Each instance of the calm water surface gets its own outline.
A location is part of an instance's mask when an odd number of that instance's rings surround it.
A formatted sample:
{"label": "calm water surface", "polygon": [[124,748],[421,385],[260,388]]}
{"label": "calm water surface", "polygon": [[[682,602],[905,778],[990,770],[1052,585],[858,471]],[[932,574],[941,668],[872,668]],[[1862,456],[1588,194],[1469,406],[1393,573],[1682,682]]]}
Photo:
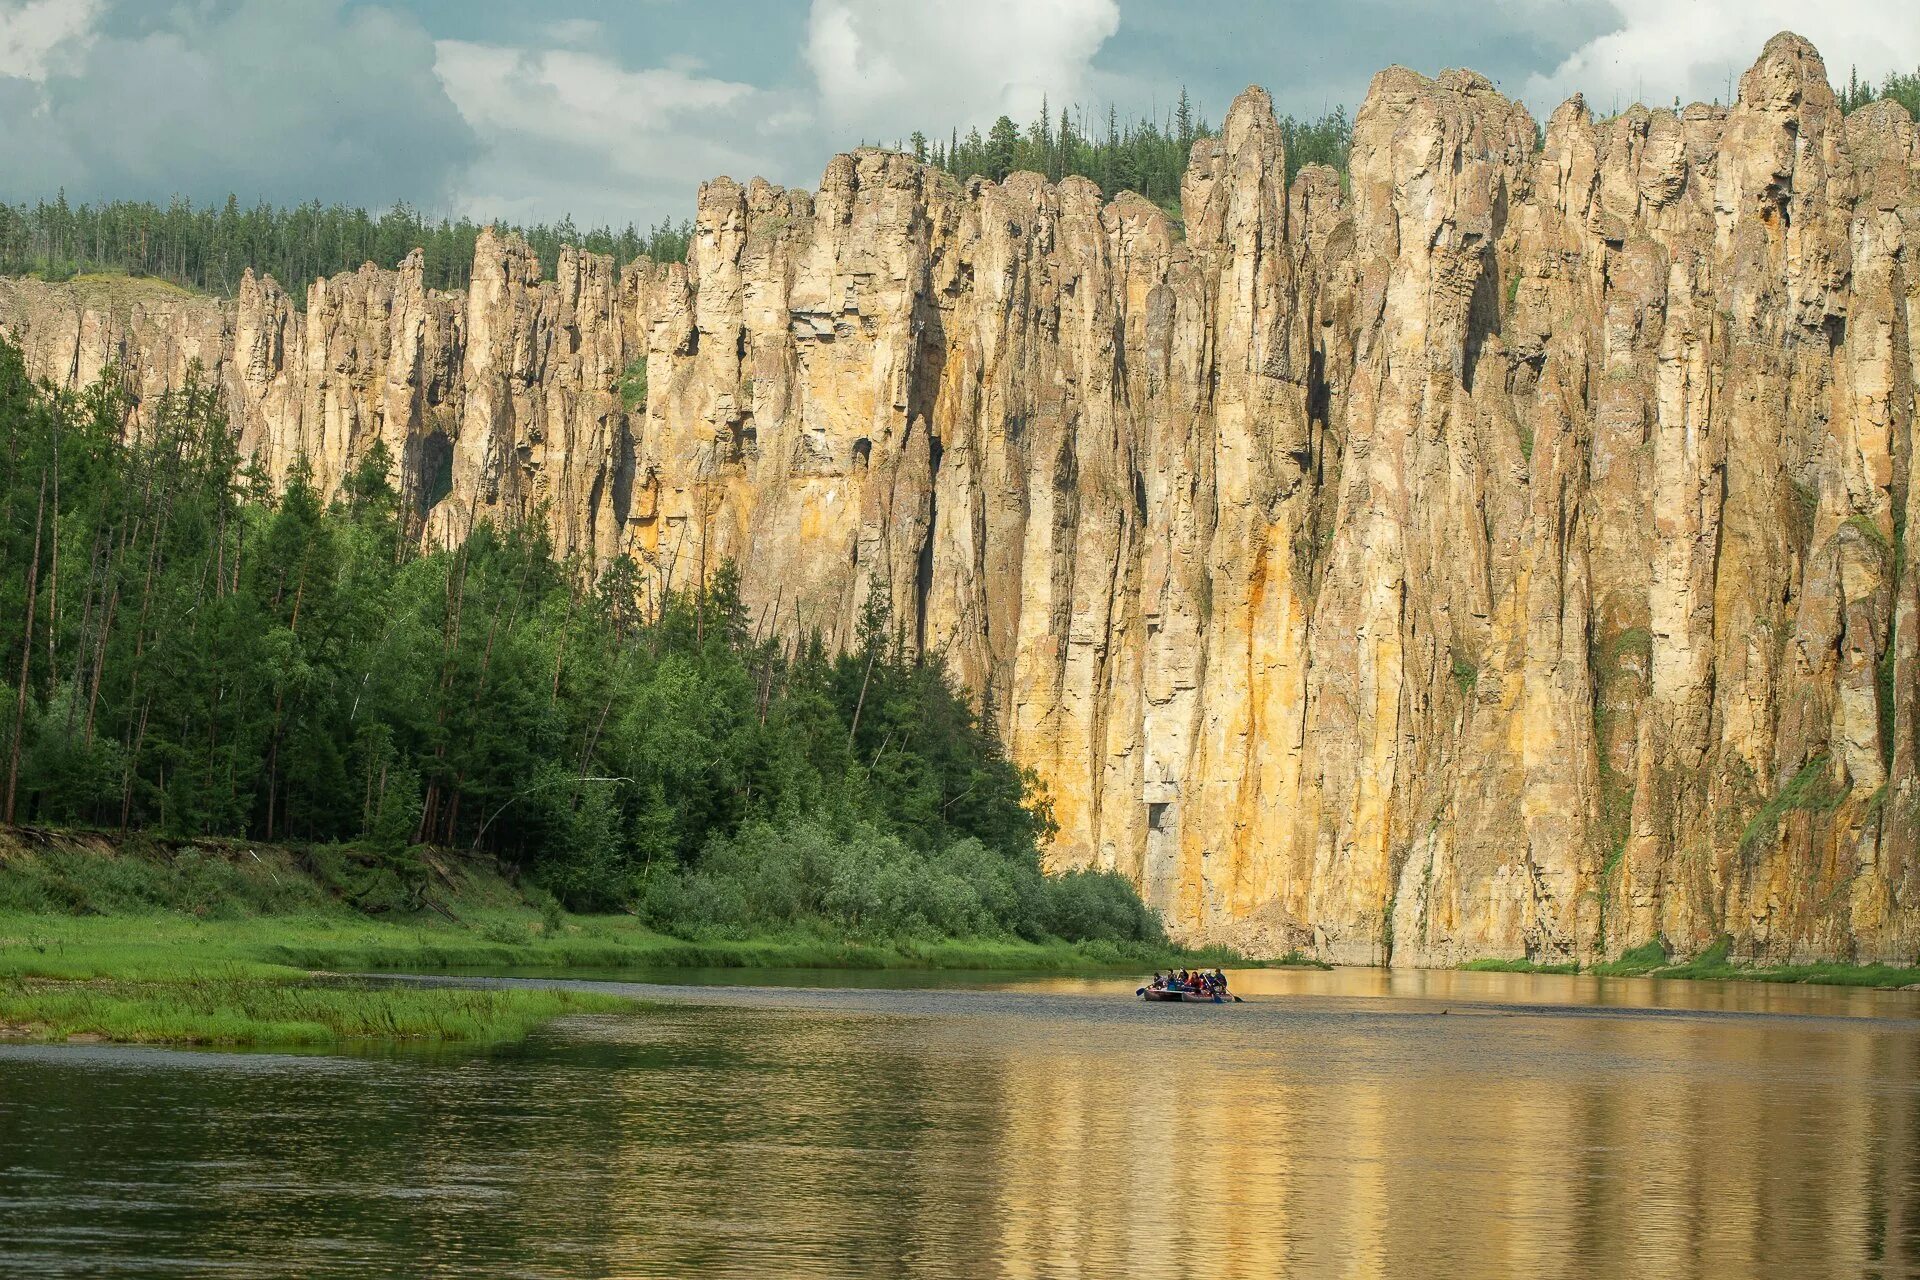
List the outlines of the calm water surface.
{"label": "calm water surface", "polygon": [[121,1275],[1692,1277],[1906,1276],[1920,1272],[1920,995],[1497,974],[1243,973],[1241,1006],[1144,1006],[1127,998],[1138,980],[977,980],[827,975],[675,975],[634,989],[666,1002],[644,1015],[574,1019],[511,1051],[335,1056],[181,1052],[96,1046],[0,1047],[0,1276]]}

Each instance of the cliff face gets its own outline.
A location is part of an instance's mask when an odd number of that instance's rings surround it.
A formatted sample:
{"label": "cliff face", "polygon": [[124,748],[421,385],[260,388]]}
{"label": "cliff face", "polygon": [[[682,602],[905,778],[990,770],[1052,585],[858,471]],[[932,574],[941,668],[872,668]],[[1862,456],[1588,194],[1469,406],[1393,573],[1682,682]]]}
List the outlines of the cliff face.
{"label": "cliff face", "polygon": [[[1577,98],[1556,111],[1540,149],[1531,117],[1470,72],[1379,74],[1357,119],[1349,184],[1309,166],[1289,188],[1270,101],[1251,89],[1191,161],[1181,226],[1144,200],[1022,174],[965,184],[878,150],[835,158],[816,195],[718,180],[703,187],[689,265],[629,267],[569,252],[546,284],[522,244],[486,236],[467,295],[425,291],[418,261],[316,283],[302,312],[271,282],[248,278],[237,299],[104,307],[63,288],[0,281],[0,320],[56,382],[83,383],[117,361],[147,406],[196,359],[220,381],[243,440],[280,475],[303,453],[329,487],[376,438],[387,442],[433,538],[459,538],[475,519],[542,511],[562,552],[636,558],[648,590],[685,584],[732,558],[763,625],[845,639],[876,582],[914,645],[943,651],[1050,793],[1061,829],[1051,864],[1120,869],[1187,935],[1355,961],[1450,963],[1488,954],[1587,959],[1661,936],[1688,951],[1730,932],[1742,956],[1912,959],[1920,945],[1920,581],[1901,544],[1920,508],[1910,477],[1920,363],[1920,144],[1904,110],[1886,102],[1842,118],[1814,49],[1782,35],[1743,78],[1737,105],[1594,118]],[[647,400],[627,413],[615,387],[645,356]]]}

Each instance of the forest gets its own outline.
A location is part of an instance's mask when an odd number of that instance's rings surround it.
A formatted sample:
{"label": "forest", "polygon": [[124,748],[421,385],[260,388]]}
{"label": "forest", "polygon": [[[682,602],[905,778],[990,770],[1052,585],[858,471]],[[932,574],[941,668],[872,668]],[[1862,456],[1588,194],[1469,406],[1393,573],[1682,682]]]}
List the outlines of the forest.
{"label": "forest", "polygon": [[[313,280],[356,269],[368,261],[391,269],[416,247],[422,250],[426,286],[436,289],[463,289],[469,284],[476,240],[487,223],[469,218],[431,218],[403,202],[376,216],[365,209],[311,202],[287,208],[260,203],[244,208],[232,194],[221,205],[197,206],[179,196],[167,205],[122,200],[74,205],[62,194],[30,204],[0,204],[0,274],[37,275],[56,283],[86,272],[112,272],[155,277],[206,293],[231,296],[247,268],[271,276],[297,298]],[[619,266],[643,256],[656,261],[684,261],[692,229],[691,221],[663,222],[644,232],[630,224],[619,232],[604,226],[582,230],[566,217],[555,223],[500,227],[522,236],[536,253],[550,278],[563,245],[611,256]]]}
{"label": "forest", "polygon": [[353,845],[379,855],[387,882],[421,876],[420,846],[492,851],[577,910],[629,910],[667,932],[735,935],[814,926],[857,936],[973,936],[1157,942],[1161,925],[1120,876],[1088,872],[1043,877],[1038,848],[1051,831],[1046,801],[934,658],[907,654],[877,596],[864,610],[858,643],[842,654],[768,633],[742,604],[729,568],[647,610],[627,560],[596,577],[557,559],[537,526],[478,527],[457,551],[422,551],[378,446],[362,458],[335,501],[324,501],[301,465],[277,488],[238,448],[211,387],[190,384],[164,398],[136,439],[124,439],[125,397],[110,379],[77,396],[31,384],[17,349],[0,342],[0,645],[6,690],[0,724],[6,823]]}
{"label": "forest", "polygon": [[[1134,191],[1178,214],[1182,180],[1194,142],[1217,136],[1217,129],[1197,113],[1184,87],[1164,121],[1146,117],[1123,122],[1112,107],[1092,125],[1082,112],[1061,110],[1056,116],[1044,100],[1039,115],[1023,129],[1003,114],[983,137],[976,128],[962,136],[955,128],[942,143],[915,132],[902,149],[960,178],[983,176],[998,182],[1014,171],[1036,171],[1054,183],[1071,174],[1094,180],[1109,200],[1122,191]],[[1315,119],[1280,116],[1289,184],[1305,164],[1325,164],[1345,175],[1353,128],[1346,109],[1338,105]]]}
{"label": "forest", "polygon": [[[426,286],[437,289],[464,289],[469,283],[476,239],[486,222],[467,217],[430,217],[402,202],[382,213],[314,201],[286,208],[262,202],[244,207],[233,194],[217,205],[197,206],[182,196],[165,205],[128,200],[72,204],[63,193],[31,203],[0,204],[0,275],[34,275],[55,282],[93,271],[156,277],[201,292],[230,297],[247,269],[270,275],[297,298],[313,280],[356,269],[367,261],[390,269],[416,247],[422,249]],[[976,129],[935,146],[919,133],[899,147],[962,178],[980,174],[998,181],[1017,168],[1041,172],[1053,181],[1072,173],[1097,181],[1109,198],[1130,189],[1178,211],[1179,184],[1193,143],[1216,133],[1192,108],[1183,89],[1174,111],[1161,123],[1145,117],[1123,123],[1110,108],[1099,131],[1065,111],[1056,118],[1047,107],[1024,131],[1002,116],[983,139]],[[569,216],[556,222],[507,227],[531,245],[550,279],[562,245],[611,256],[617,268],[642,257],[658,262],[685,260],[692,235],[692,221],[664,221],[649,229],[576,226]],[[1320,162],[1344,171],[1352,127],[1342,107],[1311,121],[1284,120],[1291,178],[1303,163]]]}

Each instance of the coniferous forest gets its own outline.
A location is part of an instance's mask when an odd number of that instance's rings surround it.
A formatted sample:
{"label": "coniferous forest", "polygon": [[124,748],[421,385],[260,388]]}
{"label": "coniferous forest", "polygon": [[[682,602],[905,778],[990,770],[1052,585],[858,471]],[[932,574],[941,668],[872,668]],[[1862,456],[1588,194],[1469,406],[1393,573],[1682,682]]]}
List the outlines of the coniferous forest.
{"label": "coniferous forest", "polygon": [[[314,280],[353,270],[369,261],[391,269],[416,247],[422,250],[426,286],[437,289],[463,289],[469,284],[476,240],[486,223],[466,217],[432,219],[403,202],[377,216],[364,209],[313,202],[286,208],[263,203],[244,209],[231,194],[222,205],[197,207],[182,197],[165,206],[136,200],[72,205],[63,194],[31,204],[0,204],[0,274],[34,274],[56,282],[96,270],[152,276],[207,293],[232,295],[247,268],[272,277],[297,297]],[[609,255],[621,266],[643,255],[656,261],[684,261],[693,226],[689,220],[663,222],[650,229],[577,228],[569,217],[555,223],[506,227],[527,241],[550,276],[563,245]]]}
{"label": "coniferous forest", "polygon": [[[403,202],[382,213],[317,201],[284,208],[262,202],[246,208],[231,194],[223,204],[198,206],[181,197],[164,206],[140,200],[74,204],[60,193],[50,199],[0,205],[0,275],[37,275],[56,282],[94,271],[152,276],[201,292],[231,296],[247,268],[269,275],[298,297],[313,280],[356,269],[367,261],[390,269],[416,247],[422,249],[426,285],[436,289],[462,289],[469,283],[476,239],[486,222],[467,217],[431,217]],[[1111,108],[1095,127],[1082,113],[1042,111],[1024,130],[1003,116],[987,132],[951,130],[947,140],[931,142],[919,132],[898,147],[961,178],[982,175],[997,181],[1016,170],[1037,171],[1053,181],[1075,174],[1097,182],[1110,199],[1122,191],[1136,191],[1178,213],[1180,183],[1193,143],[1217,133],[1181,92],[1175,108],[1162,122],[1145,117],[1124,122]],[[664,221],[648,229],[581,228],[565,217],[558,222],[506,227],[526,240],[550,275],[564,245],[611,256],[617,268],[643,256],[654,261],[684,261],[693,230],[691,220]],[[1326,163],[1344,173],[1352,126],[1344,108],[1338,107],[1313,120],[1282,117],[1290,179],[1306,163]]]}
{"label": "coniferous forest", "polygon": [[0,343],[0,615],[20,622],[0,631],[4,821],[361,845],[405,874],[422,844],[491,850],[580,910],[630,909],[666,929],[745,932],[821,926],[859,934],[1158,940],[1160,924],[1119,876],[1090,873],[1043,877],[1037,848],[1050,829],[1046,806],[936,661],[904,655],[881,606],[867,608],[858,645],[843,655],[763,634],[741,603],[729,571],[647,613],[627,562],[591,580],[579,564],[557,562],[537,529],[479,527],[457,551],[421,551],[378,449],[326,503],[299,467],[279,490],[237,447],[211,388],[190,385],[166,398],[137,440],[122,440],[123,398],[110,383],[74,396],[31,385],[18,350]]}
{"label": "coniferous forest", "polygon": [[[996,120],[984,136],[975,129],[932,140],[917,131],[902,147],[917,158],[962,178],[983,176],[998,182],[1016,170],[1036,172],[1055,182],[1070,174],[1093,180],[1109,199],[1123,191],[1134,191],[1178,214],[1181,184],[1194,142],[1217,136],[1217,129],[1197,112],[1183,88],[1165,120],[1145,117],[1124,122],[1113,107],[1091,123],[1084,112],[1064,110],[1056,115],[1044,101],[1039,115],[1023,129],[1006,115]],[[1307,164],[1326,164],[1345,174],[1353,129],[1346,109],[1338,105],[1315,119],[1280,116],[1279,124],[1286,148],[1288,182]]]}

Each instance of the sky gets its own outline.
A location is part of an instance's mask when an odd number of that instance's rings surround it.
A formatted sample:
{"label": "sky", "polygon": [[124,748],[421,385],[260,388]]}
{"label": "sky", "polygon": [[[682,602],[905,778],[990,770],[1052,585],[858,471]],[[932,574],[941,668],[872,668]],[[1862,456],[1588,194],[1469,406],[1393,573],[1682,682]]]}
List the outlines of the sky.
{"label": "sky", "polygon": [[1025,123],[1048,101],[1080,104],[1090,116],[1162,114],[1183,85],[1210,121],[1249,83],[1268,87],[1279,111],[1312,116],[1337,103],[1357,109],[1373,72],[1395,62],[1431,74],[1451,65],[1475,68],[1543,118],[1576,89],[1598,110],[1724,98],[1772,33],[1792,28],[1819,46],[1835,80],[1920,68],[1920,4],[1907,0],[1482,0],[1457,5],[1385,0],[555,0],[539,5],[466,0],[0,0],[0,200],[105,198],[339,202],[383,208],[403,199],[432,214],[638,226],[690,215],[698,183],[718,174],[812,187],[835,151],[987,125],[1004,112]]}

